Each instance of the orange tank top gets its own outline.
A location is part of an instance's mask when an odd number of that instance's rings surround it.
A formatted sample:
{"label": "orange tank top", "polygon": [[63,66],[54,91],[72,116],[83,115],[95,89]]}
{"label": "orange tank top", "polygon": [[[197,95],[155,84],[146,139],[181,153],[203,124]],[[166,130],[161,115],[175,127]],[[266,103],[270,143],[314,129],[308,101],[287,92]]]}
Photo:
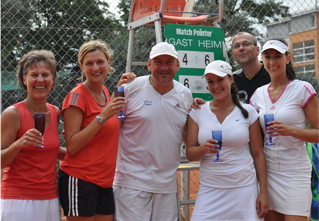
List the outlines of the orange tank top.
{"label": "orange tank top", "polygon": [[[58,122],[56,108],[52,105],[47,103],[50,113],[50,122],[43,135],[45,148],[36,148],[30,145],[20,150],[20,151],[10,166],[6,167],[1,184],[1,199],[16,199],[39,200],[47,200],[57,198],[56,173],[57,154],[60,147],[60,143],[58,133]],[[16,140],[20,139],[28,130],[35,127],[34,120],[23,101],[13,105],[18,109],[20,116],[20,128],[17,134]]]}

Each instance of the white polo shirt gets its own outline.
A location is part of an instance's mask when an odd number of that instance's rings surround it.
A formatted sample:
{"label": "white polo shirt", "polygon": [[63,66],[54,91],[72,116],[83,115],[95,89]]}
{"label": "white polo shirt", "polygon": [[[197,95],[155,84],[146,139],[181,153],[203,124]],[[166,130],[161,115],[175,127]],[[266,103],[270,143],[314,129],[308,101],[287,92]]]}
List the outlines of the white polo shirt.
{"label": "white polo shirt", "polygon": [[182,137],[192,99],[192,95],[189,89],[188,89],[175,80],[172,90],[162,96],[156,91],[150,83],[150,75],[139,77],[132,82],[124,85],[126,103],[122,113],[126,116],[120,132],[119,145],[119,150],[114,185],[150,192],[159,193],[174,193],[177,191],[176,184],[176,171],[180,162],[180,148],[182,141]]}
{"label": "white polo shirt", "polygon": [[277,145],[269,146],[265,144],[269,142],[269,135],[265,132],[264,114],[269,113],[274,113],[274,119],[282,122],[287,125],[305,129],[306,123],[306,116],[303,109],[311,97],[316,94],[316,93],[312,85],[307,82],[298,80],[293,80],[288,83],[281,94],[275,102],[272,101],[269,92],[269,87],[271,83],[257,89],[251,98],[250,103],[259,113],[259,118],[261,126],[265,135],[264,140],[264,151],[268,169],[279,171],[292,171],[307,170],[311,169],[311,164],[303,141],[290,136],[281,136],[275,137],[271,140]]}
{"label": "white polo shirt", "polygon": [[246,186],[254,184],[256,181],[256,174],[253,159],[248,149],[248,144],[250,140],[249,127],[259,118],[256,110],[248,104],[242,103],[242,106],[249,112],[249,116],[246,120],[237,105],[232,112],[224,119],[223,123],[219,122],[215,114],[211,111],[209,101],[199,109],[192,109],[189,115],[198,126],[198,142],[200,145],[204,144],[207,140],[212,138],[212,130],[222,130],[222,138],[223,144],[219,153],[220,159],[224,162],[213,162],[216,158],[216,154],[208,153],[202,159],[200,165],[201,170],[200,177],[200,181],[201,185],[218,188],[234,188]]}

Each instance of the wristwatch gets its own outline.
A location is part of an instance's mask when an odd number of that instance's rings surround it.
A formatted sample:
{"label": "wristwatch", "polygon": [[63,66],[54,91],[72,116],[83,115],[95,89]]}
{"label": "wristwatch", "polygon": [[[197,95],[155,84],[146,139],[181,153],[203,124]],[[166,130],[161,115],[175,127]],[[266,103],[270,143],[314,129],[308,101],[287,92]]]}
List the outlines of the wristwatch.
{"label": "wristwatch", "polygon": [[104,125],[103,120],[100,116],[97,115],[96,118],[99,123],[103,125]]}

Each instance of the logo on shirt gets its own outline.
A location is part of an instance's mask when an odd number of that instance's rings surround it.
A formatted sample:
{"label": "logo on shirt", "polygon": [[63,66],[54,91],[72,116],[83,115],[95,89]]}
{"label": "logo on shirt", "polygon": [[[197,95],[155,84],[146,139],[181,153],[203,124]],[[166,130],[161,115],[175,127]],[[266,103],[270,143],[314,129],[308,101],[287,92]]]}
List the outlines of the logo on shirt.
{"label": "logo on shirt", "polygon": [[176,107],[180,109],[181,109],[178,103],[174,106]]}
{"label": "logo on shirt", "polygon": [[151,105],[152,103],[152,101],[144,101],[144,104],[147,105]]}
{"label": "logo on shirt", "polygon": [[272,110],[276,110],[275,106],[273,106],[269,109]]}
{"label": "logo on shirt", "polygon": [[238,93],[239,101],[245,103],[249,103],[248,97],[248,93],[244,90],[242,90],[238,91]]}
{"label": "logo on shirt", "polygon": [[236,121],[239,121],[241,119],[236,119]]}
{"label": "logo on shirt", "polygon": [[71,105],[76,106],[77,104],[78,98],[79,100],[80,93],[74,92],[72,92],[71,95]]}

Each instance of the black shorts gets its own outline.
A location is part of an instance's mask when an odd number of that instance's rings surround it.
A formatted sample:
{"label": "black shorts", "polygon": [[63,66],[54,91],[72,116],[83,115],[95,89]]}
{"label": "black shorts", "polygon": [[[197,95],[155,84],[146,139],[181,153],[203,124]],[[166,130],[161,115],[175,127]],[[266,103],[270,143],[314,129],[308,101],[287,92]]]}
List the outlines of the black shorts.
{"label": "black shorts", "polygon": [[60,202],[64,211],[64,216],[80,216],[85,217],[94,216],[95,214],[108,215],[113,215],[115,208],[113,193],[113,188],[102,188],[96,185],[82,180],[68,175],[61,170],[59,170],[58,175],[58,191]]}

